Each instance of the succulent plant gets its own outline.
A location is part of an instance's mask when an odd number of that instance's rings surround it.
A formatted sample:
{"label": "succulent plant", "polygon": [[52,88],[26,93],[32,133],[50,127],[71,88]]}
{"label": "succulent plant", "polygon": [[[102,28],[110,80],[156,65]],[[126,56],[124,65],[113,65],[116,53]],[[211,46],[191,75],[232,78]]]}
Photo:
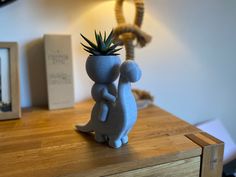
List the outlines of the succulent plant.
{"label": "succulent plant", "polygon": [[99,55],[118,55],[117,51],[121,50],[123,48],[117,48],[120,44],[120,43],[115,41],[114,34],[113,30],[108,34],[110,35],[106,36],[106,32],[104,32],[104,36],[102,36],[101,32],[97,33],[95,30],[95,34],[96,44],[92,42],[84,36],[81,34],[80,34],[85,41],[90,45],[88,46],[87,46],[82,43],[80,44],[85,48],[83,49],[92,55],[98,56]]}

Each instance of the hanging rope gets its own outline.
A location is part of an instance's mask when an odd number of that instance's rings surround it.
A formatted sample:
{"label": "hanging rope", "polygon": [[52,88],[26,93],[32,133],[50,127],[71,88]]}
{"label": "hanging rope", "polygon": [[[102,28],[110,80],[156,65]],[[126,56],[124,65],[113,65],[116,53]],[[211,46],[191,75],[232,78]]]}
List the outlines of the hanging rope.
{"label": "hanging rope", "polygon": [[[134,52],[134,48],[137,46],[143,47],[151,41],[151,36],[141,30],[141,26],[143,21],[144,11],[144,0],[133,0],[135,7],[136,10],[135,15],[134,24],[129,24],[127,23],[123,14],[123,8],[122,10],[124,0],[116,0],[115,12],[118,25],[114,30],[114,32],[116,39],[122,43],[125,47],[126,53],[126,60],[134,60],[135,57]],[[151,94],[145,91],[135,89],[137,90],[132,90],[135,96],[139,109],[143,107],[145,107],[151,104],[153,104],[152,103],[154,99],[151,95]],[[133,44],[135,40],[136,44]]]}
{"label": "hanging rope", "polygon": [[[134,50],[135,46],[137,45],[138,46],[143,47],[148,43],[151,41],[151,36],[144,32],[140,29],[142,24],[144,13],[144,1],[142,0],[133,0],[135,4],[136,10],[134,22],[134,24],[127,24],[123,14],[123,4],[124,0],[117,0],[115,8],[116,18],[118,25],[114,30],[114,34],[119,42],[120,40],[125,47],[126,53],[126,60],[130,60],[129,59],[133,60],[135,56],[134,55]],[[136,45],[133,44],[136,39]]]}

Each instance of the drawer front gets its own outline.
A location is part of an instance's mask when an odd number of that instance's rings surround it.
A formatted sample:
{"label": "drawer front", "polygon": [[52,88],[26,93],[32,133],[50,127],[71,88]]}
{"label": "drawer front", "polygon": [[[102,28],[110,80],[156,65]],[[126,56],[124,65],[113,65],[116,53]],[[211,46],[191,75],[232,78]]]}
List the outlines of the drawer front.
{"label": "drawer front", "polygon": [[200,169],[200,157],[193,157],[195,158],[186,159],[168,163],[163,164],[155,166],[148,167],[125,172],[117,174],[110,175],[109,177],[199,177]]}

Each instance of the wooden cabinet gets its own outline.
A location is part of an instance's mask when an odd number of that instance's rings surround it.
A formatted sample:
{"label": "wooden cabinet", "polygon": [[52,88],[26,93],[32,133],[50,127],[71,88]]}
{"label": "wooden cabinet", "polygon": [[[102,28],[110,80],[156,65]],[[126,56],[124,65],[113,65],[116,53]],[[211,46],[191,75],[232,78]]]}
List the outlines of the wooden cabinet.
{"label": "wooden cabinet", "polygon": [[18,120],[6,121],[0,122],[0,177],[73,177],[86,176],[137,177],[149,176],[158,177],[221,177],[224,144],[220,141],[189,124],[163,110],[155,106],[150,107],[139,111],[139,116],[137,122],[129,136],[129,143],[120,149],[113,149],[103,144],[96,143],[93,139],[93,134],[82,134],[75,131],[74,126],[78,123],[84,123],[89,119],[91,110],[93,103],[89,101],[75,105],[75,108],[63,110],[51,111],[40,108],[36,108],[24,110],[22,119]]}

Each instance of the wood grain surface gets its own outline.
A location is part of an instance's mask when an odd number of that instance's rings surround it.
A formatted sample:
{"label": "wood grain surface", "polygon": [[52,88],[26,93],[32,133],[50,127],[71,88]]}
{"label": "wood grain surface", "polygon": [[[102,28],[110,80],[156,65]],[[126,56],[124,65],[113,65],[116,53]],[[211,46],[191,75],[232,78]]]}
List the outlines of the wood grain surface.
{"label": "wood grain surface", "polygon": [[168,163],[163,164],[150,167],[143,168],[126,172],[112,175],[108,177],[147,177],[145,176],[152,177],[171,177],[169,176],[178,177],[199,177],[199,173],[200,157],[193,157],[195,158],[186,159]]}
{"label": "wood grain surface", "polygon": [[126,172],[145,168],[149,168],[145,170],[159,169],[154,171],[168,169],[168,164],[173,166],[173,169],[178,169],[178,164],[181,171],[185,164],[190,167],[194,165],[193,172],[199,167],[199,158],[202,152],[202,148],[184,135],[196,133],[200,131],[196,128],[157,107],[153,106],[139,111],[139,116],[136,124],[129,137],[129,143],[120,149],[113,149],[104,144],[96,143],[93,139],[93,134],[82,134],[75,131],[74,126],[79,123],[84,123],[88,121],[93,103],[90,101],[85,101],[70,109],[52,111],[42,108],[24,109],[22,119],[18,120],[4,121],[0,122],[0,177],[60,177],[65,176],[69,177],[76,176],[100,176],[113,175]]}
{"label": "wood grain surface", "polygon": [[186,135],[187,137],[197,144],[202,147],[203,151],[202,153],[201,168],[201,177],[221,177],[222,175],[223,160],[224,148],[224,144],[223,142],[208,134],[204,132],[194,134]]}

